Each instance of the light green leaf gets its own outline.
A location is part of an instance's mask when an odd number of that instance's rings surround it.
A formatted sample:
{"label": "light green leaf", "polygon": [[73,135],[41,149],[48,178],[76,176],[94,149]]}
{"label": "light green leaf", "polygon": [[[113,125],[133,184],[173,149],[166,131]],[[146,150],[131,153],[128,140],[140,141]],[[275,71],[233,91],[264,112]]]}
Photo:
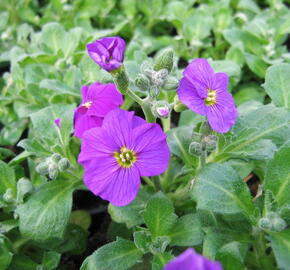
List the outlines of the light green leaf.
{"label": "light green leaf", "polygon": [[59,264],[61,258],[61,254],[58,253],[54,251],[47,251],[49,252],[45,252],[43,256],[42,263],[43,267],[47,270],[52,270],[56,268]]}
{"label": "light green leaf", "polygon": [[285,270],[289,269],[290,261],[290,255],[289,257],[290,251],[290,229],[288,229],[278,233],[271,233],[270,239],[273,250],[277,261],[278,267]]}
{"label": "light green leaf", "polygon": [[86,258],[81,267],[80,270],[104,270],[102,269],[111,270],[126,270],[138,262],[139,259],[141,259],[143,253],[138,249],[132,241],[125,240],[120,238],[116,238],[118,239],[114,242],[110,243],[103,246],[96,251],[90,256]]}
{"label": "light green leaf", "polygon": [[32,153],[38,156],[50,156],[52,153],[48,151],[48,150],[43,147],[43,145],[36,140],[34,139],[22,139],[17,145],[17,146],[22,148],[28,152]]}
{"label": "light green leaf", "polygon": [[36,241],[43,242],[54,239],[60,239],[63,237],[70,215],[72,203],[72,185],[65,181],[52,181],[44,184],[34,193],[29,198],[25,203],[17,208],[20,220],[20,231],[23,235]]}
{"label": "light green leaf", "polygon": [[281,206],[285,204],[290,202],[290,196],[289,198],[290,188],[290,172],[289,168],[290,156],[290,141],[286,142],[275,154],[274,158],[268,164],[266,173],[265,178],[265,188],[271,190],[275,197],[277,203]]}
{"label": "light green leaf", "polygon": [[263,86],[265,89],[268,95],[271,97],[272,101],[276,106],[290,108],[290,64],[286,63],[280,63],[282,64],[278,64],[274,65],[267,69],[265,80],[265,84]]}
{"label": "light green leaf", "polygon": [[0,269],[3,270],[7,269],[7,268],[11,262],[13,255],[13,254],[10,249],[9,249],[7,244],[8,240],[7,241],[4,235],[0,234]]}
{"label": "light green leaf", "polygon": [[76,89],[72,88],[65,84],[59,81],[50,79],[45,79],[40,82],[39,87],[42,88],[55,91],[56,93],[60,94],[66,94],[74,96],[80,98],[80,93],[79,89]]}
{"label": "light green leaf", "polygon": [[250,193],[246,185],[230,165],[220,164],[208,164],[198,173],[195,186],[193,191],[197,201],[197,208],[224,214],[244,213],[247,218],[252,219],[254,215],[255,207],[254,207]]}
{"label": "light green leaf", "polygon": [[169,198],[164,195],[163,193],[159,192],[151,198],[148,202],[144,211],[144,221],[148,228],[151,233],[153,239],[155,239],[159,236],[165,236],[168,234],[175,222],[177,217],[174,213],[173,205]]}
{"label": "light green leaf", "polygon": [[175,246],[192,246],[197,245],[201,243],[203,239],[203,234],[199,220],[198,216],[197,216],[193,214],[189,214],[179,218],[172,228],[170,232],[167,234],[171,239],[170,245]]}
{"label": "light green leaf", "polygon": [[7,189],[12,189],[13,192],[16,193],[16,187],[15,174],[13,169],[9,167],[6,163],[0,160],[0,198],[4,194]]}
{"label": "light green leaf", "polygon": [[154,255],[152,262],[152,270],[162,270],[167,263],[172,259],[175,257],[171,254],[172,253],[166,252],[162,253],[159,253]]}
{"label": "light green leaf", "polygon": [[261,58],[255,55],[249,53],[245,53],[245,56],[246,62],[250,69],[252,71],[258,76],[261,78],[264,78],[266,73],[266,70],[268,66]]}

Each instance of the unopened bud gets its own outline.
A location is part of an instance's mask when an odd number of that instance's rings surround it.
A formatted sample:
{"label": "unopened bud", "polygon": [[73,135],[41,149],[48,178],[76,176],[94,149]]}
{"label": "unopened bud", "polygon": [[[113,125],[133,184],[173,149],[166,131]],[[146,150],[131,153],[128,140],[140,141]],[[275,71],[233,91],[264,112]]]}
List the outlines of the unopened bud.
{"label": "unopened bud", "polygon": [[189,153],[192,155],[196,156],[200,156],[202,153],[202,144],[197,142],[192,142],[189,147]]}
{"label": "unopened bud", "polygon": [[55,162],[58,162],[62,157],[60,154],[56,153],[55,153],[51,156],[51,160]]}
{"label": "unopened bud", "polygon": [[272,222],[273,226],[273,230],[279,232],[283,231],[287,226],[287,224],[284,219],[280,218],[281,217],[278,217],[274,218]]}
{"label": "unopened bud", "polygon": [[58,166],[58,167],[60,171],[64,171],[68,169],[69,167],[70,169],[70,163],[68,159],[67,158],[63,158],[59,161]]}
{"label": "unopened bud", "polygon": [[216,149],[217,145],[217,136],[213,135],[209,135],[205,137],[204,136],[203,142],[205,145],[206,150],[208,151],[212,151]]}
{"label": "unopened bud", "polygon": [[142,73],[149,77],[150,78],[153,71],[153,69],[151,63],[149,61],[145,61],[141,64],[140,69],[141,73]]}
{"label": "unopened bud", "polygon": [[159,97],[157,96],[161,93],[160,92],[159,88],[155,85],[151,86],[151,87],[149,91],[149,93],[150,97],[154,98]]}
{"label": "unopened bud", "polygon": [[201,134],[197,132],[193,132],[192,135],[192,141],[195,142],[200,142],[201,140],[202,135]]}
{"label": "unopened bud", "polygon": [[15,200],[13,194],[13,192],[11,188],[8,188],[4,194],[3,196],[3,200],[8,203],[14,202]]}
{"label": "unopened bud", "polygon": [[56,163],[50,163],[48,166],[48,174],[50,179],[55,180],[57,178],[58,174],[58,167]]}
{"label": "unopened bud", "polygon": [[154,70],[158,71],[162,69],[167,69],[169,73],[172,69],[173,65],[173,61],[174,53],[172,49],[170,48],[165,50],[161,53],[161,54],[157,56],[154,66]]}
{"label": "unopened bud", "polygon": [[150,80],[143,74],[138,74],[138,75],[135,80],[135,85],[142,91],[147,91],[150,87]]}
{"label": "unopened bud", "polygon": [[179,84],[179,82],[176,78],[172,76],[168,76],[164,85],[163,84],[163,89],[166,90],[170,91],[172,90],[176,90]]}
{"label": "unopened bud", "polygon": [[67,65],[66,60],[62,59],[59,59],[55,64],[55,68],[59,70],[61,70],[65,69]]}
{"label": "unopened bud", "polygon": [[170,114],[171,108],[170,110],[170,105],[165,101],[158,101],[154,103],[153,104],[151,108],[152,113],[155,117],[164,118],[168,118],[168,117]]}
{"label": "unopened bud", "polygon": [[151,77],[151,79],[152,83],[158,87],[163,87],[167,79],[168,73],[167,69],[162,69],[158,71],[153,71]]}
{"label": "unopened bud", "polygon": [[268,230],[272,230],[272,224],[268,218],[261,218],[258,223],[259,227],[262,229]]}
{"label": "unopened bud", "polygon": [[116,83],[117,88],[122,94],[126,94],[126,93],[128,89],[129,83],[129,79],[126,72],[124,67],[122,65],[120,68],[113,70],[110,72],[113,77],[114,81],[115,85]]}
{"label": "unopened bud", "polygon": [[48,174],[48,166],[46,162],[41,162],[43,163],[38,164],[35,169],[37,173],[41,174],[39,175],[44,175]]}

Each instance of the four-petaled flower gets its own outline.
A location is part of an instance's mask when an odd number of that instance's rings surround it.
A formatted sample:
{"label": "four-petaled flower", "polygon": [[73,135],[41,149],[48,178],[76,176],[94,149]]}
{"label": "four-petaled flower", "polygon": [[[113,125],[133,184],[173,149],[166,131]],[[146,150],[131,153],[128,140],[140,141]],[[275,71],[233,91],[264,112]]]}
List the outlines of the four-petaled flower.
{"label": "four-petaled flower", "polygon": [[215,131],[222,133],[228,132],[235,123],[238,114],[232,95],[227,91],[228,83],[228,75],[224,73],[214,73],[214,71],[206,59],[199,58],[191,62],[186,68],[183,73],[183,77],[180,82],[177,92],[180,101],[193,111],[199,114],[206,116],[211,127]]}
{"label": "four-petaled flower", "polygon": [[194,249],[190,248],[184,252],[174,259],[169,262],[164,268],[163,270],[222,270],[222,265],[218,262],[212,261],[195,252]]}
{"label": "four-petaled flower", "polygon": [[74,116],[74,135],[77,137],[82,138],[82,134],[87,130],[91,128],[101,126],[104,117],[109,111],[118,107],[123,103],[123,98],[121,94],[117,90],[115,85],[111,83],[107,84],[102,84],[97,82],[88,86],[83,86],[81,90],[82,90],[82,101],[80,105],[76,108]]}
{"label": "four-petaled flower", "polygon": [[166,136],[158,124],[148,123],[140,117],[134,116],[134,112],[130,112],[119,109],[114,109],[105,116],[102,127],[92,128],[84,133],[82,140],[81,152],[77,161],[82,164],[85,170],[84,177],[84,184],[95,194],[117,206],[123,206],[129,204],[137,195],[140,184],[140,176],[154,176],[163,173],[167,168],[170,157],[170,153],[166,141]]}
{"label": "four-petaled flower", "polygon": [[89,55],[100,67],[109,72],[118,68],[123,64],[124,54],[126,46],[125,42],[122,38],[118,37],[107,37],[100,39],[95,41],[95,42],[87,44],[87,50]]}

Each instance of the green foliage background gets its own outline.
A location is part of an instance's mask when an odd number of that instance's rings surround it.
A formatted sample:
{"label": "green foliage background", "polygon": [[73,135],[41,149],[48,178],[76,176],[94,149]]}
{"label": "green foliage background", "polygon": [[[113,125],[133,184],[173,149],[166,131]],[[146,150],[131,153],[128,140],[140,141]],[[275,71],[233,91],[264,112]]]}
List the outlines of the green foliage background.
{"label": "green foliage background", "polygon": [[[161,270],[165,263],[190,245],[208,258],[221,261],[225,270],[254,269],[289,269],[290,261],[290,155],[290,61],[289,46],[290,20],[289,1],[271,0],[260,1],[248,0],[141,0],[87,0],[63,1],[11,0],[0,2],[0,66],[2,74],[0,81],[0,120],[2,128],[0,132],[0,201],[0,270],[72,269],[61,257],[81,256],[83,263],[80,270],[101,270],[144,269]],[[87,56],[85,45],[99,37],[121,35],[127,42],[125,66],[131,80],[137,76],[140,64],[165,47],[172,47],[176,54],[174,73],[179,78],[187,63],[197,57],[208,58],[216,72],[226,72],[230,77],[230,89],[239,108],[239,118],[231,133],[219,136],[218,148],[207,157],[207,167],[197,173],[197,158],[187,153],[193,130],[197,130],[202,118],[189,111],[182,112],[167,133],[172,156],[169,170],[160,177],[162,192],[156,192],[150,182],[141,189],[135,201],[128,206],[120,208],[109,205],[108,210],[111,216],[117,240],[102,247],[87,258],[87,241],[89,237],[90,215],[85,211],[72,211],[73,191],[85,189],[82,183],[82,169],[76,162],[80,143],[78,139],[71,137],[73,108],[80,102],[80,86],[97,81],[108,82],[112,79]],[[73,169],[59,173],[53,182],[35,172],[35,166],[56,152],[69,159]],[[242,179],[253,172],[259,180],[261,193],[255,199]],[[139,109],[128,97],[123,105],[124,109]],[[163,91],[162,98],[173,101],[175,93]],[[62,123],[59,130],[52,121],[60,116]],[[260,222],[263,218],[272,224],[262,227]],[[197,182],[192,189],[192,178]]]}

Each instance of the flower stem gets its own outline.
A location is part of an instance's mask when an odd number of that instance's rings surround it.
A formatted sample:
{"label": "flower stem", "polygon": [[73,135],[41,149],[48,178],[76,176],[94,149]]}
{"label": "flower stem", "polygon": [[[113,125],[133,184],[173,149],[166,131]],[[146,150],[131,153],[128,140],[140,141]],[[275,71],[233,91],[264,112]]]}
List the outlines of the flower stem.
{"label": "flower stem", "polygon": [[165,119],[163,118],[161,118],[162,123],[164,132],[168,131],[169,130],[170,130],[171,119],[171,115],[169,115],[169,117]]}
{"label": "flower stem", "polygon": [[150,178],[153,180],[154,186],[156,191],[158,191],[162,190],[161,183],[160,185],[160,180],[159,176],[154,176]]}
{"label": "flower stem", "polygon": [[[207,154],[206,146],[203,141],[202,144],[202,152],[200,156],[199,157],[199,162],[198,169],[202,169],[205,165],[206,164]],[[211,129],[206,119],[201,125],[200,128],[201,137],[201,141],[207,136],[211,133]]]}

